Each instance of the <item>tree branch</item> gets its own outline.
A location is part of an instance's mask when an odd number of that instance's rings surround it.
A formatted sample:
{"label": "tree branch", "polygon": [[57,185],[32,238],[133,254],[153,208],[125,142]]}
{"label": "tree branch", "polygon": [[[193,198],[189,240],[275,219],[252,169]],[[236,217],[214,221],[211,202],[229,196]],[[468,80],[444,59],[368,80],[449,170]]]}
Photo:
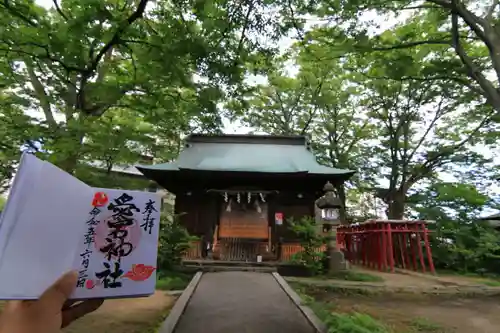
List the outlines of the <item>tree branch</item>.
{"label": "tree branch", "polygon": [[479,84],[483,91],[483,95],[496,110],[500,112],[500,96],[496,89],[490,81],[486,79],[486,78],[468,55],[461,44],[459,36],[458,14],[453,10],[451,17],[452,25],[451,31],[452,35],[452,45],[465,67],[469,76]]}
{"label": "tree branch", "polygon": [[143,15],[147,4],[149,0],[140,0],[140,1],[136,9],[118,28],[115,32],[113,36],[102,48],[98,53],[94,60],[91,62],[90,66],[86,69],[89,74],[93,73],[96,69],[99,63],[104,56],[112,47],[120,42],[120,38],[121,34],[125,32],[127,28],[131,25]]}
{"label": "tree branch", "polygon": [[96,70],[99,64],[105,55],[109,53],[114,46],[120,43],[121,34],[123,34],[130,25],[143,16],[147,4],[149,0],[140,0],[140,1],[136,9],[126,20],[122,22],[113,35],[113,36],[100,50],[92,61],[87,65],[85,70],[82,74],[80,82],[80,88],[78,92],[76,108],[88,113],[93,114],[93,110],[87,109],[85,95],[85,87],[90,78]]}
{"label": "tree branch", "polygon": [[459,150],[471,140],[473,136],[477,134],[481,128],[483,128],[487,123],[491,121],[491,117],[497,112],[494,108],[493,110],[486,115],[483,119],[463,140],[456,144],[449,147],[443,147],[442,151],[426,161],[417,171],[413,172],[409,180],[412,184],[416,182],[424,177],[431,172],[436,167],[444,164],[443,159],[449,156]]}
{"label": "tree branch", "polygon": [[491,5],[488,9],[486,13],[485,20],[489,23],[491,23],[493,18],[493,16],[495,9],[499,6],[500,2],[499,0],[493,0]]}
{"label": "tree branch", "polygon": [[64,13],[58,3],[57,0],[53,0],[53,3],[57,12],[63,17],[65,21],[68,21],[68,18]]}
{"label": "tree branch", "polygon": [[38,27],[38,24],[34,21],[27,17],[11,6],[8,0],[5,0],[1,3],[0,3],[10,14],[20,19],[29,25],[33,27]]}
{"label": "tree branch", "polygon": [[423,134],[414,148],[408,157],[408,161],[411,161],[417,151],[423,143],[430,132],[442,115],[442,105],[445,99],[442,97],[439,102],[438,105],[437,110],[435,113],[433,118]]}
{"label": "tree branch", "polygon": [[448,45],[450,44],[449,40],[426,40],[424,41],[420,41],[408,42],[390,46],[384,47],[371,47],[367,50],[364,47],[365,51],[383,51],[409,48],[421,45]]}
{"label": "tree branch", "polygon": [[46,120],[50,127],[55,128],[57,127],[57,122],[56,122],[51,109],[51,105],[42,83],[41,83],[36,74],[31,63],[29,61],[25,61],[26,66],[30,80],[36,95],[40,103],[41,109],[45,116]]}

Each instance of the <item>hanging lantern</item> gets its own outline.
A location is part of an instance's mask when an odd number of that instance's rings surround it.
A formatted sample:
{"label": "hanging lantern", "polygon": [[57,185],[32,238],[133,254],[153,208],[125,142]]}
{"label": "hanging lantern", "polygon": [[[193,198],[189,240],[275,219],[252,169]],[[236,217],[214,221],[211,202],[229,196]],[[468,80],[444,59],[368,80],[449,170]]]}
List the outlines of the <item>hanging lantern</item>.
{"label": "hanging lantern", "polygon": [[229,199],[228,204],[226,208],[226,212],[231,212],[231,207],[232,199]]}
{"label": "hanging lantern", "polygon": [[249,191],[247,194],[247,203],[250,203],[251,201],[251,194]]}
{"label": "hanging lantern", "polygon": [[224,202],[228,202],[228,196],[227,192],[224,192],[223,196],[224,198]]}
{"label": "hanging lantern", "polygon": [[241,201],[240,193],[237,193],[237,203],[240,203]]}

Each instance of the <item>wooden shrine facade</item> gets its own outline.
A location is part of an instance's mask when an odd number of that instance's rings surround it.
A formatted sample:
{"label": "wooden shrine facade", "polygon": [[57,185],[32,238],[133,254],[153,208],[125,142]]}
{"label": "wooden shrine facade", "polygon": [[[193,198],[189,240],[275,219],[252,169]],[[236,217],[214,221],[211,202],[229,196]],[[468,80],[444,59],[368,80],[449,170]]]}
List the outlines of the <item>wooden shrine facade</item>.
{"label": "wooden shrine facade", "polygon": [[305,137],[264,136],[250,135],[224,135],[216,136],[192,135],[187,138],[185,147],[175,162],[138,167],[139,171],[175,195],[175,213],[179,215],[179,222],[193,235],[200,239],[186,255],[186,259],[213,258],[211,259],[246,261],[271,260],[289,260],[292,254],[300,250],[297,238],[290,228],[289,220],[297,220],[307,216],[316,217],[315,200],[323,195],[323,186],[328,180],[334,184],[341,184],[355,172],[322,166],[317,163]]}
{"label": "wooden shrine facade", "polygon": [[199,259],[211,255],[203,250],[206,245],[210,246],[213,259],[251,261],[257,260],[258,255],[262,256],[262,260],[278,260],[290,256],[289,252],[294,252],[293,246],[299,243],[289,224],[291,219],[300,219],[305,216],[314,216],[314,194],[308,193],[242,191],[231,191],[196,193],[176,197],[175,211],[182,214],[179,218],[182,225],[186,227],[190,234],[198,236],[200,241],[193,244],[193,250],[188,252],[187,259]]}

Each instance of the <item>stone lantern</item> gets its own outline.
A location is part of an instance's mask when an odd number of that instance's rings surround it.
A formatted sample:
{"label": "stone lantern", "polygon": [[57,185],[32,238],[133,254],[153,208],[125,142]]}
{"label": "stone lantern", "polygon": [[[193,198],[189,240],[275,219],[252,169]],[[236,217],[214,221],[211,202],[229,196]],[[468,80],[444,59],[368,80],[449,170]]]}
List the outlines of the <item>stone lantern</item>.
{"label": "stone lantern", "polygon": [[316,200],[315,204],[321,211],[321,221],[323,225],[327,225],[328,235],[327,253],[328,261],[328,267],[329,273],[334,273],[348,269],[343,254],[337,247],[336,234],[336,228],[341,224],[340,215],[340,210],[344,207],[340,199],[335,193],[335,187],[329,182],[327,182],[322,190],[326,193],[323,196]]}

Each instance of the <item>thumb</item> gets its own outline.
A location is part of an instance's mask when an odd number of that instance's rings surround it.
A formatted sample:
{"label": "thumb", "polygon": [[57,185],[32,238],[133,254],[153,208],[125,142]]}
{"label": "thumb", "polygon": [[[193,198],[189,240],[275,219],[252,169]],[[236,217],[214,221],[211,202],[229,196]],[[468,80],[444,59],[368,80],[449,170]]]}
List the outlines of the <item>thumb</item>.
{"label": "thumb", "polygon": [[78,277],[78,273],[76,271],[68,272],[61,277],[41,295],[37,304],[45,310],[51,311],[60,311],[66,301],[72,293],[76,287]]}

